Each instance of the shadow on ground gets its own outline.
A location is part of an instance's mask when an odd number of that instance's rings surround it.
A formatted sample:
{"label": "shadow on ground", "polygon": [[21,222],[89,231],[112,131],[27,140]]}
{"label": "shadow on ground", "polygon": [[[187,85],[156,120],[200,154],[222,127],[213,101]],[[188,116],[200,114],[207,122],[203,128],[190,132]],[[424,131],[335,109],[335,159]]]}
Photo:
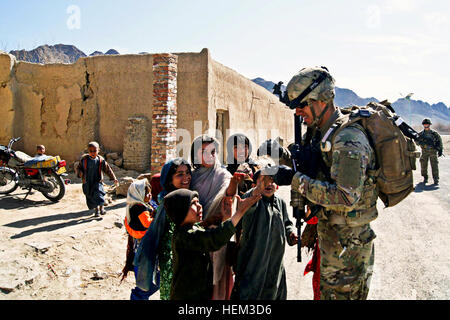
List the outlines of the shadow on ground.
{"label": "shadow on ground", "polygon": [[[50,232],[55,230],[80,224],[93,221],[102,220],[102,217],[97,217],[93,216],[93,210],[82,210],[83,211],[65,213],[41,217],[28,219],[19,220],[14,222],[9,223],[3,226],[15,228],[24,228],[30,226],[36,226],[40,224],[56,221],[65,220],[70,220],[70,221],[53,224],[22,231],[22,232],[14,235],[9,238],[14,239],[26,237],[35,233],[44,232]],[[112,206],[104,207],[107,212],[111,210],[121,208],[126,206],[126,202],[122,202]]]}
{"label": "shadow on ground", "polygon": [[422,182],[421,182],[417,184],[416,184],[414,192],[417,193],[419,193],[425,191],[431,191],[439,189],[439,185],[433,185],[435,184],[427,185]]}
{"label": "shadow on ground", "polygon": [[28,191],[6,195],[0,196],[0,207],[7,210],[14,209],[19,209],[17,210],[25,209],[31,207],[45,206],[54,204],[55,203],[45,198],[42,200],[33,200],[27,199],[23,200],[26,195]]}

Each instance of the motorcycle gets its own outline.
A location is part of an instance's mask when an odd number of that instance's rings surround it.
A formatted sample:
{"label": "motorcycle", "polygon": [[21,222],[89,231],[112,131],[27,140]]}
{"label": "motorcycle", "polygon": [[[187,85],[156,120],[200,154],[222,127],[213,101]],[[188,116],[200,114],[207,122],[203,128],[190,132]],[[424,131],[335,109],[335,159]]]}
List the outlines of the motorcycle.
{"label": "motorcycle", "polygon": [[66,169],[66,160],[61,160],[59,156],[54,157],[44,155],[35,157],[31,157],[25,153],[20,151],[14,151],[11,146],[22,138],[18,137],[10,140],[7,146],[0,145],[0,194],[8,194],[14,192],[19,186],[23,189],[28,189],[28,192],[23,200],[28,196],[32,189],[39,191],[48,199],[56,203],[63,198],[66,189],[65,185],[71,181],[62,177],[67,176]]}

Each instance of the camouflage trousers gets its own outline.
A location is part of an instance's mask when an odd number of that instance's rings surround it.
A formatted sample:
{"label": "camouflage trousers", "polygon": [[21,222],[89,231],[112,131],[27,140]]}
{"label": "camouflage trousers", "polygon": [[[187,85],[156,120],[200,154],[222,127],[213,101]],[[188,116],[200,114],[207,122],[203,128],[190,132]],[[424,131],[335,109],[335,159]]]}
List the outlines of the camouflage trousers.
{"label": "camouflage trousers", "polygon": [[428,176],[428,161],[430,160],[432,175],[433,179],[435,180],[439,180],[438,155],[437,157],[437,151],[432,151],[422,150],[422,154],[420,159],[421,169],[421,175],[425,178],[429,177]]}
{"label": "camouflage trousers", "polygon": [[366,300],[368,295],[371,277],[373,272],[374,256],[374,247],[373,240],[376,236],[368,223],[364,223],[372,220],[377,216],[376,207],[371,217],[366,217],[363,219],[356,217],[351,221],[352,218],[341,214],[330,212],[319,218],[318,227],[319,246],[321,255],[320,268],[320,286],[321,300]]}

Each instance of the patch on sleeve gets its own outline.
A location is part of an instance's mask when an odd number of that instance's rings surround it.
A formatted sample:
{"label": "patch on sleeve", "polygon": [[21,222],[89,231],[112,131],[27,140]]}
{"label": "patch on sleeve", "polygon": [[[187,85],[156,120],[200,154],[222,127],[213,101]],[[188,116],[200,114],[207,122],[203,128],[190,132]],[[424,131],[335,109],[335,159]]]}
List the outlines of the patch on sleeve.
{"label": "patch on sleeve", "polygon": [[337,163],[332,164],[336,167],[335,176],[337,184],[346,188],[356,188],[360,186],[363,177],[362,176],[363,171],[362,168],[362,156],[360,152],[354,151],[341,151],[337,153]]}

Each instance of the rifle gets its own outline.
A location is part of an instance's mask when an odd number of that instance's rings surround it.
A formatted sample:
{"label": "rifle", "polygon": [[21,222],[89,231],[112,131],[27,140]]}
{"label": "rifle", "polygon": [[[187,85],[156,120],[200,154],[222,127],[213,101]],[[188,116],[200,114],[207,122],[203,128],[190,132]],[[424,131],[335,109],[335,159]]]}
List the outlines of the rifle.
{"label": "rifle", "polygon": [[[304,141],[302,139],[302,117],[294,114],[294,122],[295,142],[290,148],[291,155],[294,171],[299,171],[311,178],[315,179],[319,171],[322,171],[329,180],[329,173],[323,160],[319,144],[320,138],[320,133],[317,129],[314,133],[312,128],[308,127]],[[301,199],[299,206],[293,207],[293,215],[296,220],[296,225],[298,232],[297,257],[297,261],[301,263],[301,230],[303,222],[306,222],[315,216],[322,207],[318,205],[314,205],[308,202],[306,198]],[[297,103],[323,80],[323,77],[313,82],[301,95],[291,102],[288,96],[287,91],[285,91],[283,97],[280,101],[284,103],[291,109],[296,109]],[[307,218],[305,214],[305,206],[308,204],[311,211]],[[296,191],[291,190],[291,197]]]}
{"label": "rifle", "polygon": [[431,146],[435,149],[440,153],[442,154],[442,149],[438,144],[438,143],[429,137],[426,137],[420,136],[418,132],[416,131],[406,123],[403,120],[403,119],[398,116],[394,118],[395,122],[395,123],[403,133],[406,136],[412,139],[418,143],[419,145],[424,144]]}
{"label": "rifle", "polygon": [[[296,220],[296,225],[298,238],[297,249],[297,262],[302,262],[301,255],[301,236],[302,220],[302,216],[304,216],[304,203],[299,207],[293,207],[293,215]],[[297,151],[297,154],[300,150],[302,137],[302,129],[301,127],[303,119],[299,115],[294,114],[294,120],[295,138],[294,151]],[[299,164],[296,157],[294,157],[291,152],[292,158],[294,172],[295,170],[296,172]],[[303,214],[302,212],[303,209]]]}
{"label": "rifle", "polygon": [[[319,131],[314,132],[312,128],[308,128],[303,141],[301,131],[301,127],[303,120],[300,116],[294,115],[295,143],[290,148],[294,171],[298,172],[299,171],[313,179],[317,178],[319,171],[323,172],[328,180],[329,175],[324,162],[323,161],[318,141],[320,133]],[[296,225],[298,232],[298,238],[297,261],[301,263],[301,249],[302,245],[301,240],[301,229],[303,222],[307,222],[316,215],[322,207],[311,203],[305,198],[303,198],[299,206],[293,208],[293,215],[296,220]],[[305,208],[306,204],[310,207],[311,211],[307,218],[305,214]],[[296,191],[291,190],[291,196]]]}

